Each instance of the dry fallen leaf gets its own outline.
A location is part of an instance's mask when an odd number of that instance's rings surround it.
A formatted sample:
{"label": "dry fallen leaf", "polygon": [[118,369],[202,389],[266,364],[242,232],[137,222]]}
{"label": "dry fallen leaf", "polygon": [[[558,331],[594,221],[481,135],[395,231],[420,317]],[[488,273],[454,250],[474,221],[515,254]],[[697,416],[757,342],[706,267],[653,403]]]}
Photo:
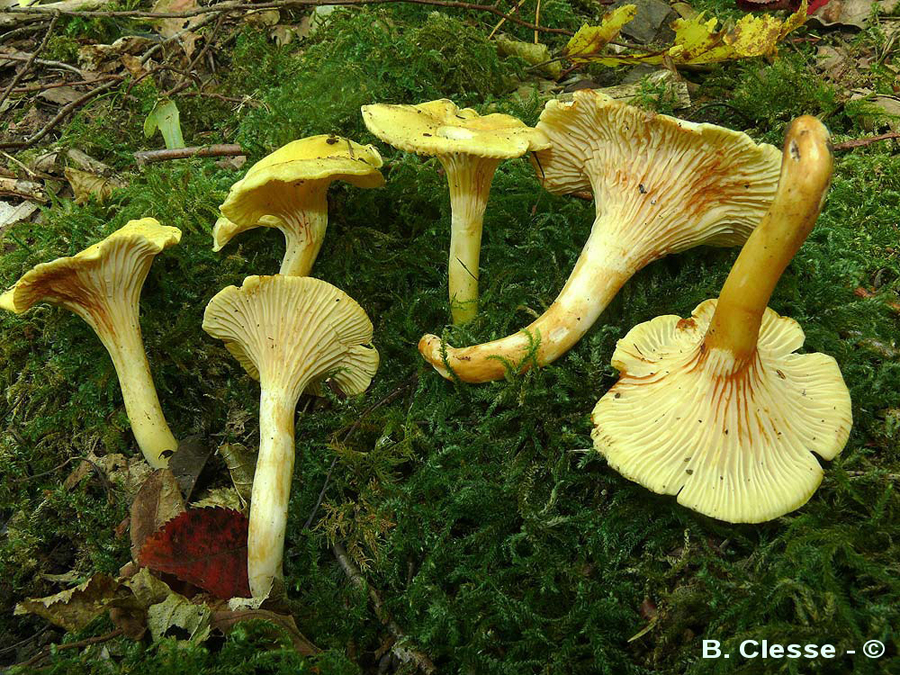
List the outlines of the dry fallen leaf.
{"label": "dry fallen leaf", "polygon": [[563,53],[575,63],[584,63],[594,60],[607,45],[618,36],[623,26],[635,18],[637,10],[636,5],[623,5],[605,14],[598,26],[583,25],[570,40]]}
{"label": "dry fallen leaf", "polygon": [[[783,21],[769,15],[755,16],[749,14],[742,17],[732,29],[715,30],[719,20],[715,18],[705,19],[702,13],[693,19],[676,19],[671,26],[675,32],[674,44],[668,49],[656,52],[610,54],[598,52],[588,40],[592,33],[582,28],[571,40],[568,47],[570,58],[576,62],[588,62],[611,66],[640,63],[659,65],[668,62],[674,65],[702,65],[732,60],[770,55],[777,52],[777,44],[788,34],[806,21],[807,1],[803,0],[799,9]],[[609,42],[618,31],[617,25],[621,18],[607,15],[607,19],[597,28],[596,44]],[[583,31],[582,40],[572,45]],[[618,8],[624,10],[628,5]]]}
{"label": "dry fallen leaf", "polygon": [[70,632],[75,632],[81,630],[97,617],[105,612],[108,604],[114,599],[124,597],[128,594],[127,590],[122,588],[118,581],[104,574],[98,574],[78,586],[44,598],[30,598],[16,604],[14,615],[35,614]]}
{"label": "dry fallen leaf", "polygon": [[246,597],[250,595],[247,565],[248,518],[236,510],[221,508],[202,508],[187,510],[165,525],[146,540],[140,551],[138,563],[157,571],[171,574],[208,592],[219,598]]}
{"label": "dry fallen leaf", "polygon": [[133,560],[138,561],[138,555],[146,540],[163,525],[185,511],[185,506],[178,483],[171,471],[167,469],[158,469],[150,475],[136,496],[131,508],[131,550]]}
{"label": "dry fallen leaf", "polygon": [[[172,18],[158,20],[155,24],[158,32],[164,38],[173,38],[180,35],[179,39],[188,59],[193,56],[198,35],[190,30],[204,20],[201,15],[188,18]],[[176,13],[185,12],[198,8],[197,0],[156,0],[152,8],[153,13]]]}
{"label": "dry fallen leaf", "polygon": [[76,204],[86,204],[93,196],[100,204],[111,196],[114,189],[124,187],[123,183],[114,179],[71,168],[66,168],[64,173],[67,180],[71,186],[74,194]]}

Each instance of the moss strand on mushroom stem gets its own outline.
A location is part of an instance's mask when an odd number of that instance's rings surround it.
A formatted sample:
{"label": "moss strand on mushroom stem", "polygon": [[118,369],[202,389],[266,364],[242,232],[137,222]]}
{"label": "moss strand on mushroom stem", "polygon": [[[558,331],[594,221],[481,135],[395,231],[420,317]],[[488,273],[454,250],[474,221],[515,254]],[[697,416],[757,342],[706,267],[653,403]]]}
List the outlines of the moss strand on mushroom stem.
{"label": "moss strand on mushroom stem", "polygon": [[460,153],[455,153],[439,157],[447,175],[452,213],[451,222],[451,238],[448,270],[451,313],[454,324],[465,324],[476,316],[478,308],[479,267],[483,220],[494,174],[501,160],[493,158],[482,158]]}
{"label": "moss strand on mushroom stem", "polygon": [[783,272],[811,231],[820,212],[831,178],[833,162],[827,129],[815,117],[805,116],[794,121],[786,136],[781,175],[776,196],[759,227],[754,231],[743,248],[723,287],[704,344],[709,349],[719,348],[731,351],[739,362],[743,362],[755,352],[762,318],[772,293]]}

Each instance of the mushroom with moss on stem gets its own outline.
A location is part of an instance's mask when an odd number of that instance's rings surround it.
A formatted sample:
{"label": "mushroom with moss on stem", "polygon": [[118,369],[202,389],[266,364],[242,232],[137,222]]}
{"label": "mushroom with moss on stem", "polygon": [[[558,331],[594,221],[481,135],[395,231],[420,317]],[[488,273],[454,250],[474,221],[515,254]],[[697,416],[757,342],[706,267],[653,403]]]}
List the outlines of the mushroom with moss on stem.
{"label": "mushroom with moss on stem", "polygon": [[362,106],[362,114],[367,128],[380,139],[404,151],[437,157],[446,172],[450,192],[451,214],[451,236],[448,273],[449,294],[453,323],[460,324],[468,322],[477,314],[479,267],[483,219],[494,174],[502,159],[517,158],[528,152],[549,148],[549,142],[541,133],[512,116],[498,113],[481,116],[470,108],[460,109],[446,98],[417,105],[377,104]]}
{"label": "mushroom with moss on stem", "polygon": [[214,251],[219,251],[237,234],[258,227],[278,228],[284,235],[287,246],[280,270],[283,275],[304,276],[309,274],[324,240],[328,219],[327,189],[333,181],[340,180],[362,188],[382,187],[385,180],[378,169],[382,166],[381,156],[373,146],[364,146],[348,139],[332,135],[319,135],[291,142],[254,164],[243,179],[234,184],[220,210],[223,216],[216,222],[213,233]]}
{"label": "mushroom with moss on stem", "polygon": [[787,133],[778,193],[762,222],[747,241],[716,300],[703,301],[688,319],[665,315],[634,327],[618,344],[611,363],[620,371],[620,380],[600,399],[593,412],[593,444],[621,474],[661,494],[677,494],[679,503],[710,516],[732,522],[763,522],[801,507],[822,481],[822,470],[813,453],[830,460],[842,451],[852,426],[851,400],[835,359],[824,354],[795,354],[805,338],[800,325],[766,307],[777,281],[813,227],[823,203],[833,168],[827,129],[816,119],[807,116],[796,119]]}
{"label": "mushroom with moss on stem", "polygon": [[102,241],[73,256],[38,265],[28,272],[0,297],[0,308],[20,314],[42,301],[64,307],[81,317],[95,332],[109,353],[118,376],[126,410],[136,440],[147,461],[155,468],[166,467],[168,456],[177,448],[177,442],[166,423],[152,379],[142,339],[139,316],[139,302],[142,287],[154,258],[158,253],[180,241],[181,233],[177,228],[162,226],[153,217],[131,221]]}
{"label": "mushroom with moss on stem", "polygon": [[[762,217],[776,190],[779,160],[777,147],[755,143],[745,134],[709,124],[696,124],[644,111],[591,90],[579,90],[569,102],[553,100],[547,103],[537,126],[552,142],[551,148],[535,153],[535,165],[545,187],[555,194],[594,192],[596,216],[588,239],[561,293],[545,312],[522,331],[494,341],[463,348],[453,348],[434,335],[425,335],[419,342],[420,353],[443,377],[451,378],[450,369],[464,382],[484,382],[503,378],[510,363],[523,372],[533,363],[544,366],[563,355],[587,332],[624,283],[646,265],[669,254],[703,244],[729,246],[742,244]],[[537,343],[533,359],[525,359]]]}
{"label": "mushroom with moss on stem", "polygon": [[374,329],[364,310],[344,292],[328,283],[314,278],[278,276],[248,276],[240,288],[229,286],[212,298],[204,314],[203,329],[213,337],[221,339],[250,375],[260,381],[260,445],[252,491],[248,540],[248,570],[252,597],[265,597],[281,570],[287,514],[295,454],[294,423],[295,408],[301,392],[318,392],[317,386],[330,377],[347,394],[361,393],[367,388],[378,367],[379,353],[369,345]]}

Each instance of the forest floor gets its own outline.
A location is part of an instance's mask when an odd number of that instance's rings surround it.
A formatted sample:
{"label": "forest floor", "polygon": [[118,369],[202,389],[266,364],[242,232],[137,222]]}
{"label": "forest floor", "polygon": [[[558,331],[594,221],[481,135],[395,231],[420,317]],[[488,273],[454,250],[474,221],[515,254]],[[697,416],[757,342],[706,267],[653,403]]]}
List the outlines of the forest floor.
{"label": "forest floor", "polygon": [[[201,325],[203,310],[215,292],[252,274],[275,274],[283,250],[280,233],[257,228],[214,254],[210,234],[228,189],[254,162],[292,139],[329,132],[376,145],[384,157],[385,188],[367,191],[336,183],[329,192],[329,230],[313,273],[354,297],[372,318],[382,366],[365,395],[300,399],[284,568],[286,598],[277,611],[294,616],[297,629],[254,620],[223,629],[171,619],[162,629],[123,628],[105,609],[68,632],[33,614],[12,613],[18,603],[62,591],[102,573],[116,579],[131,560],[128,518],[146,469],[130,430],[113,365],[89,327],[72,313],[46,305],[0,321],[0,667],[23,673],[411,673],[419,670],[472,675],[540,673],[900,673],[900,140],[855,141],[900,132],[900,14],[886,2],[830,0],[827,20],[809,21],[783,39],[776,54],[706,65],[620,66],[528,63],[497,38],[540,43],[557,57],[582,23],[596,24],[610,7],[583,0],[501,0],[488,9],[403,3],[337,8],[285,2],[255,12],[235,3],[199,5],[193,0],[157,3],[156,11],[197,13],[150,23],[146,0],[113,0],[55,14],[0,12],[0,283],[7,288],[35,264],[78,252],[135,218],[152,217],[183,232],[182,242],[157,256],[140,298],[143,337],[162,406],[177,438],[195,436],[209,453],[190,500],[236,500],[223,452],[258,446],[259,386]],[[592,448],[590,410],[618,378],[610,360],[617,341],[633,326],[665,313],[687,316],[700,301],[717,296],[738,250],[702,247],[655,262],[632,278],[586,337],[555,364],[480,386],[446,381],[423,362],[415,347],[422,333],[441,333],[453,344],[472,344],[515,332],[548,307],[565,282],[592,225],[592,202],[544,192],[526,160],[505,161],[496,174],[487,211],[481,266],[482,312],[466,327],[449,326],[446,273],[449,215],[446,180],[437,162],[389,148],[365,130],[359,106],[373,102],[416,103],[444,97],[482,112],[510,112],[533,126],[548,98],[579,88],[631,84],[634,104],[690,120],[724,125],[779,147],[790,119],[808,113],[825,121],[837,146],[834,181],[817,226],[784,275],[769,306],[799,322],[807,337],[802,351],[834,356],[852,393],[854,425],[849,441],[806,506],[763,525],[733,525],[697,514],[622,477]],[[137,163],[134,152],[164,149],[162,136],[143,133],[148,114],[167,100],[176,104],[186,145],[239,144],[239,155]],[[742,659],[736,653],[743,640],[836,645],[835,659]],[[703,10],[727,24],[745,13],[727,0],[674,3],[681,15]],[[718,640],[733,659],[702,659],[702,640]],[[875,660],[861,654],[866,640],[881,640],[887,652]],[[651,39],[671,44],[664,30]]]}

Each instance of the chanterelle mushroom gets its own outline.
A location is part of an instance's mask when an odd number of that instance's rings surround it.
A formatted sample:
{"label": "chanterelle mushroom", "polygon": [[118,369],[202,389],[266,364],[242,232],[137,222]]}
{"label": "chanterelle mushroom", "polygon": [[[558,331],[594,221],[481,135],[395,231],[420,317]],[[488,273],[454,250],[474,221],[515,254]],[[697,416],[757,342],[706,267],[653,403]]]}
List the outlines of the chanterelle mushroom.
{"label": "chanterelle mushroom", "polygon": [[[593,90],[575,91],[572,102],[548,101],[537,126],[552,142],[551,148],[536,153],[535,166],[549,192],[567,194],[592,190],[595,201],[596,216],[591,233],[565,286],[546,312],[522,331],[494,341],[463,348],[446,346],[446,366],[440,337],[426,334],[419,343],[420,353],[444,376],[450,378],[447,365],[465,382],[484,382],[504,377],[507,363],[521,363],[537,340],[539,344],[534,360],[540,365],[549,364],[570,349],[587,332],[624,283],[642,267],[669,254],[703,244],[726,246],[741,244],[762,217],[776,190],[779,161],[779,151],[771,145],[754,143],[747,135],[710,124],[696,124],[648,112],[613,100]],[[530,366],[530,360],[519,367],[523,370]]]}
{"label": "chanterelle mushroom", "polygon": [[221,339],[249,374],[260,381],[260,447],[252,490],[248,544],[248,567],[250,587],[253,597],[263,597],[268,593],[275,578],[280,576],[289,496],[295,455],[294,418],[297,401],[303,390],[316,391],[315,385],[330,376],[346,394],[360,393],[367,388],[379,364],[378,352],[370,345],[374,329],[364,310],[344,292],[328,283],[313,277],[247,276],[241,288],[229,286],[213,297],[205,311],[203,329],[212,336]]}
{"label": "chanterelle mushroom", "polygon": [[484,116],[469,108],[460,109],[446,98],[417,105],[378,104],[362,106],[362,114],[367,128],[380,139],[404,151],[437,157],[446,172],[450,192],[451,210],[451,235],[448,276],[451,312],[454,323],[461,324],[471,320],[477,313],[479,266],[483,219],[494,174],[502,159],[519,157],[528,152],[549,148],[549,143],[543,134],[511,116],[497,113]]}
{"label": "chanterelle mushroom", "polygon": [[364,146],[345,138],[331,135],[319,135],[291,142],[254,164],[243,179],[234,184],[220,210],[224,217],[217,221],[213,233],[215,251],[221,250],[236,234],[258,227],[271,227],[281,230],[286,240],[286,250],[280,271],[283,275],[305,276],[309,274],[324,239],[328,218],[327,189],[333,181],[340,180],[362,188],[382,187],[385,180],[378,169],[382,166],[381,156],[373,146]]}
{"label": "chanterelle mushroom", "polygon": [[826,128],[813,117],[797,118],[787,133],[779,189],[767,215],[745,244],[718,298],[701,303],[687,320],[665,315],[634,327],[618,344],[611,363],[621,372],[620,381],[599,401],[593,412],[595,447],[625,476],[661,494],[678,494],[678,502],[701,513],[732,522],[762,522],[803,506],[822,481],[822,469],[812,453],[831,460],[844,448],[852,423],[850,396],[834,358],[821,354],[794,354],[805,339],[799,324],[765,307],[778,279],[814,225],[830,181],[832,161]]}
{"label": "chanterelle mushroom", "polygon": [[0,297],[0,308],[20,314],[42,301],[61,306],[75,313],[91,326],[110,354],[118,376],[126,409],[136,441],[148,462],[155,468],[166,467],[169,454],[176,449],[177,443],[165,420],[152,379],[142,339],[139,317],[139,302],[141,290],[155,255],[180,241],[181,233],[178,228],[161,226],[153,217],[131,221],[102,241],[73,256],[38,265],[28,272],[9,290]]}

